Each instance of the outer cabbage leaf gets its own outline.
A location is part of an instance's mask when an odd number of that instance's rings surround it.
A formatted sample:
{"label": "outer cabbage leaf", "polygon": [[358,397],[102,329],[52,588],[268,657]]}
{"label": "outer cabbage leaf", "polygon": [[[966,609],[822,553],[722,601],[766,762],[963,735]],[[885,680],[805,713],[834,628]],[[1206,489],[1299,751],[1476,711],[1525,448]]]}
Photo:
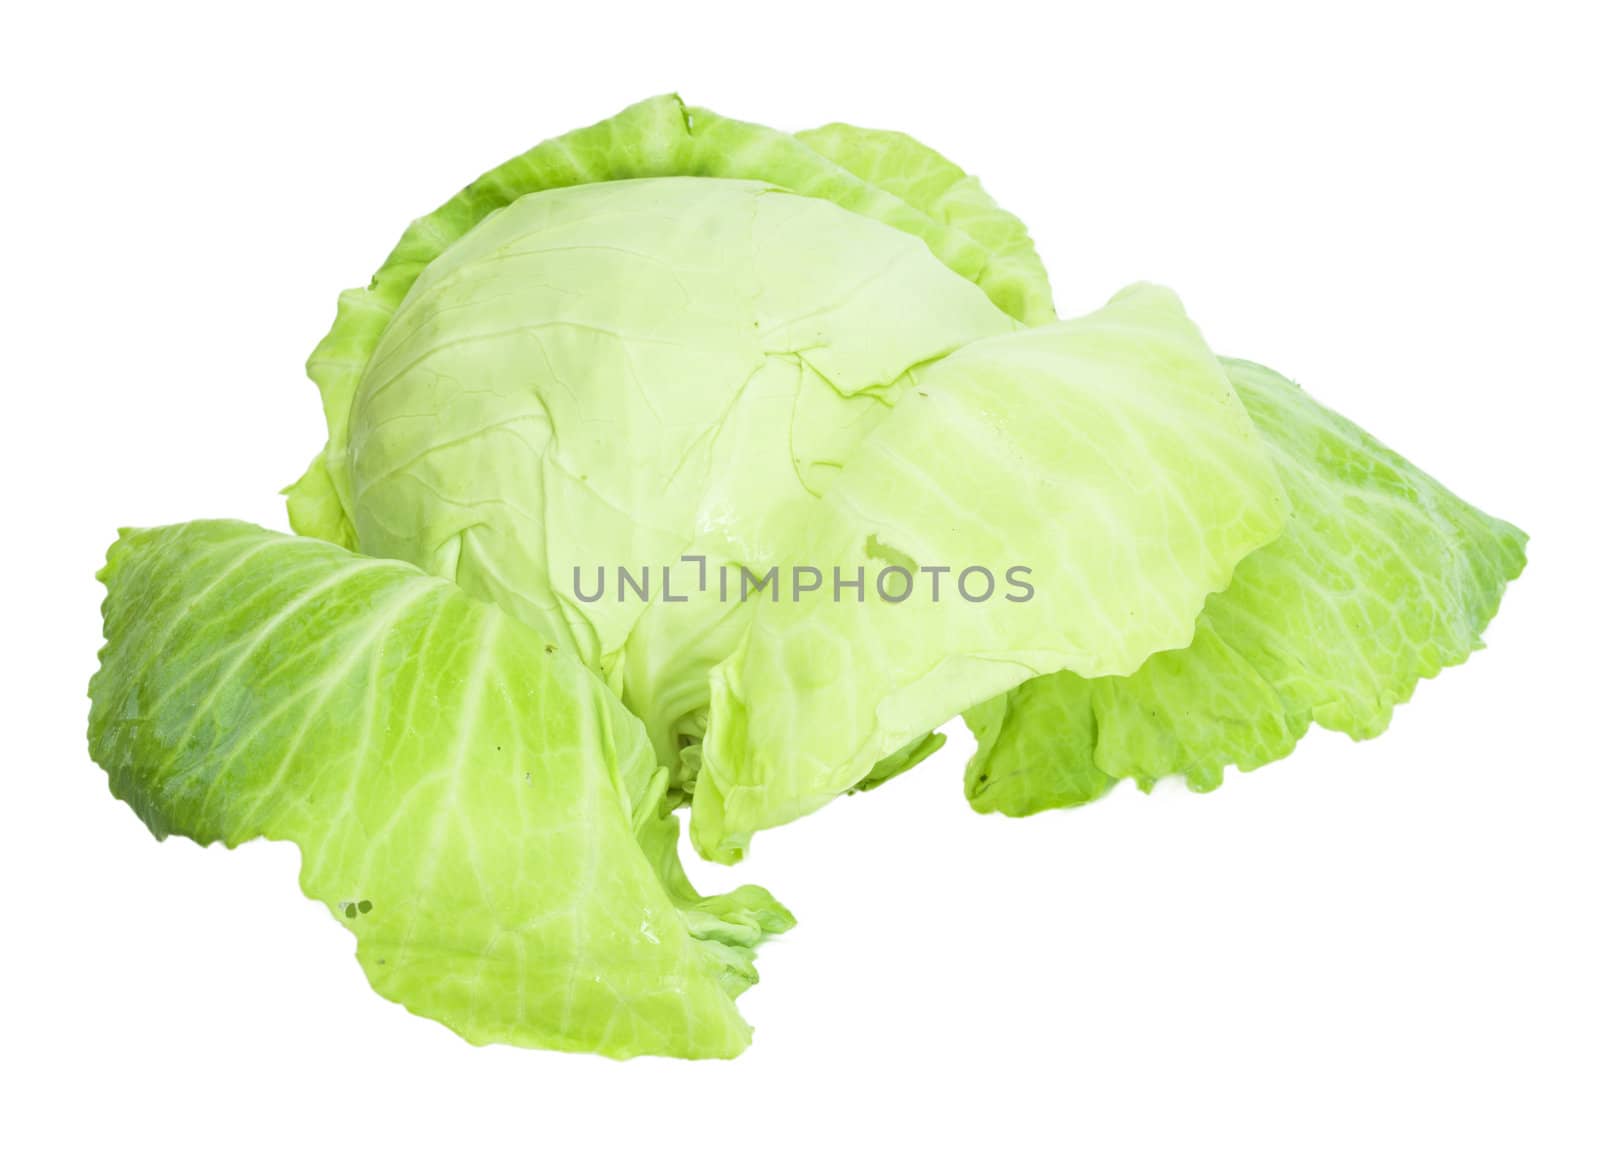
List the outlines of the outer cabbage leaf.
{"label": "outer cabbage leaf", "polygon": [[[981,226],[987,236],[996,235],[993,216],[942,210],[939,218],[861,177],[786,133],[722,117],[669,95],[641,101],[608,120],[553,138],[487,172],[432,213],[412,223],[367,287],[342,293],[334,326],[310,357],[307,370],[321,392],[330,439],[301,480],[288,489],[290,517],[296,531],[351,546],[357,543],[347,469],[350,412],[364,371],[392,317],[423,270],[490,215],[531,193],[610,181],[673,175],[759,180],[832,203],[916,237],[945,266],[989,291],[999,307],[1032,323],[1052,315],[1043,272],[1025,277],[1021,250],[1013,231],[1000,230],[1004,248],[998,256],[962,228],[963,221]],[[976,203],[970,190],[960,200]]]}
{"label": "outer cabbage leaf", "polygon": [[701,898],[688,884],[675,857],[676,820],[660,813],[664,780],[640,726],[589,671],[502,612],[402,563],[357,557],[333,545],[230,522],[202,522],[124,534],[108,553],[103,664],[91,683],[90,747],[111,783],[159,838],[174,833],[231,846],[258,837],[294,841],[303,853],[301,886],[356,934],[358,959],[376,991],[478,1043],[495,1041],[615,1055],[732,1056],[750,1039],[731,998],[754,980],[753,946],[793,920],[765,891],[748,886],[724,897]]}
{"label": "outer cabbage leaf", "polygon": [[977,281],[1006,312],[1032,326],[1056,320],[1047,274],[1023,222],[999,206],[973,177],[939,153],[906,134],[836,123],[795,134],[799,140],[871,185],[889,193],[978,242],[989,254]]}
{"label": "outer cabbage leaf", "polygon": [[1133,675],[1089,679],[1063,672],[1030,681],[967,714],[980,746],[968,767],[966,789],[975,809],[1017,815],[1088,802],[1125,777],[1147,789],[1161,776],[1183,776],[1197,791],[1215,788],[1230,764],[1247,771],[1287,755],[1313,722],[1362,740],[1379,734],[1420,681],[1468,658],[1524,560],[1524,533],[1467,505],[1427,475],[1269,369],[1243,361],[1224,360],[1230,379],[1270,450],[1294,513],[1281,537],[1241,562],[1228,589],[1210,597],[1189,647],[1154,655]]}
{"label": "outer cabbage leaf", "polygon": [[693,804],[691,833],[702,856],[738,860],[752,831],[793,820],[861,782],[877,762],[958,713],[1033,676],[1066,669],[1091,677],[1132,673],[1151,653],[1186,645],[1207,595],[1226,586],[1237,562],[1280,532],[1287,504],[1263,445],[1222,370],[1170,291],[1136,285],[1088,317],[974,343],[917,374],[917,386],[863,442],[829,490],[815,503],[797,540],[796,560],[833,560],[848,575],[858,566],[875,574],[889,558],[910,567],[985,566],[998,577],[1016,565],[1030,568],[1036,599],[969,602],[947,589],[943,601],[888,602],[871,588],[863,600],[763,603],[739,649],[712,672],[710,719]]}

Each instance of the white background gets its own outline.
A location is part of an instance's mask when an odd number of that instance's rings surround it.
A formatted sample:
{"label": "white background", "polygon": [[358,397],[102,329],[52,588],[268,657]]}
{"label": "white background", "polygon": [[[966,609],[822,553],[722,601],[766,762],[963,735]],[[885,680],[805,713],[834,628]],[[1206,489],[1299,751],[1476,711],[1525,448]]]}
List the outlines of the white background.
{"label": "white background", "polygon": [[[1444,7],[1011,6],[990,2],[891,15],[867,4],[510,7],[32,7],[5,33],[5,538],[4,973],[0,1042],[12,1067],[0,1128],[29,1153],[152,1147],[175,1153],[859,1152],[872,1147],[1101,1154],[1596,1154],[1598,851],[1595,443],[1597,332],[1594,34],[1556,6]],[[1200,797],[1176,788],[1020,822],[970,814],[959,787],[966,737],[902,782],[761,837],[738,872],[691,865],[707,886],[758,879],[793,907],[801,925],[761,955],[763,982],[743,1000],[757,1043],[735,1063],[627,1062],[468,1045],[368,992],[346,932],[296,890],[294,849],[257,844],[232,853],[151,839],[84,755],[85,684],[99,643],[95,570],[116,526],[226,515],[286,526],[276,495],[322,442],[317,401],[300,368],[343,287],[363,283],[408,221],[511,153],[670,88],[723,113],[790,129],[837,119],[910,131],[962,163],[1030,225],[1068,315],[1143,277],[1174,285],[1217,349],[1274,364],[1476,502],[1531,531],[1531,563],[1473,661],[1424,687],[1378,742],[1314,734],[1291,759]]]}

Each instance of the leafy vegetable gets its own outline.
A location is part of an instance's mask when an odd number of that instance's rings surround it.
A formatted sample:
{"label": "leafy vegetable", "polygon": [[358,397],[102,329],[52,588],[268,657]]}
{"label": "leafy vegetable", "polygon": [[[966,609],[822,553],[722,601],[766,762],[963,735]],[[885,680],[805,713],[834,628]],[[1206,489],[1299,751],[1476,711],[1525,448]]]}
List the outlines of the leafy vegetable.
{"label": "leafy vegetable", "polygon": [[321,390],[329,440],[288,496],[295,538],[223,521],[124,533],[108,554],[103,665],[91,684],[90,752],[153,832],[235,844],[260,836],[300,846],[303,888],[350,928],[373,987],[470,1039],[609,1053],[731,1056],[750,1039],[732,999],[755,980],[754,949],[793,919],[759,887],[702,897],[678,861],[679,807],[703,856],[736,861],[754,833],[905,773],[941,746],[940,725],[964,712],[980,742],[966,781],[975,808],[1019,814],[1093,800],[1118,780],[1183,775],[1196,789],[1286,754],[1312,722],[1369,737],[1421,679],[1467,657],[1523,561],[1521,533],[1478,512],[1268,369],[1215,358],[1171,291],[1138,284],[1086,317],[1060,322],[1028,231],[955,164],[905,135],[836,124],[789,136],[660,97],[528,150],[413,224],[366,289],[349,291],[307,368]]}

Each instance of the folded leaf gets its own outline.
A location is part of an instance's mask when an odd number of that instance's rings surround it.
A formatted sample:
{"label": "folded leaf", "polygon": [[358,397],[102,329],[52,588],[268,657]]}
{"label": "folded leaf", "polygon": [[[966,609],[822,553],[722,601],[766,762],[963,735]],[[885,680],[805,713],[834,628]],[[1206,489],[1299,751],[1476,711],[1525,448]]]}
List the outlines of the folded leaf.
{"label": "folded leaf", "polygon": [[[846,574],[947,567],[943,600],[935,602],[925,575],[922,595],[902,602],[870,581],[862,597],[762,604],[738,650],[712,672],[710,716],[694,798],[691,834],[703,856],[736,861],[752,832],[807,814],[867,778],[874,764],[969,707],[1034,676],[1065,669],[1090,677],[1131,673],[1154,652],[1186,645],[1207,595],[1226,586],[1238,561],[1280,533],[1285,499],[1259,437],[1218,364],[1170,291],[1136,285],[1088,317],[974,343],[917,374],[917,388],[867,437],[814,508],[797,539],[797,558],[831,561]],[[1032,599],[964,589],[959,571],[985,567],[998,585],[1017,567],[1027,568]]]}
{"label": "folded leaf", "polygon": [[660,811],[664,781],[641,727],[586,668],[498,610],[402,563],[360,557],[318,540],[287,537],[237,522],[199,522],[122,534],[104,568],[106,645],[91,687],[90,749],[112,786],[159,838],[174,833],[231,846],[258,837],[293,841],[302,851],[301,887],[356,934],[358,959],[376,991],[478,1043],[497,1041],[612,1055],[732,1056],[751,1036],[731,998],[752,981],[755,944],[793,921],[765,891],[748,886],[724,897],[703,898],[689,886],[675,855],[676,820]]}
{"label": "folded leaf", "polygon": [[980,745],[968,767],[966,789],[975,809],[1017,815],[1088,802],[1125,777],[1148,789],[1161,776],[1182,776],[1198,791],[1217,787],[1227,765],[1249,770],[1287,755],[1313,722],[1362,740],[1379,734],[1420,681],[1469,658],[1508,584],[1523,569],[1525,534],[1476,510],[1353,424],[1322,407],[1296,385],[1263,366],[1224,359],[1232,383],[1266,443],[1293,510],[1282,536],[1241,562],[1228,589],[1210,597],[1189,647],[1153,655],[1134,675],[1087,679],[1065,672],[1032,680],[967,715]]}

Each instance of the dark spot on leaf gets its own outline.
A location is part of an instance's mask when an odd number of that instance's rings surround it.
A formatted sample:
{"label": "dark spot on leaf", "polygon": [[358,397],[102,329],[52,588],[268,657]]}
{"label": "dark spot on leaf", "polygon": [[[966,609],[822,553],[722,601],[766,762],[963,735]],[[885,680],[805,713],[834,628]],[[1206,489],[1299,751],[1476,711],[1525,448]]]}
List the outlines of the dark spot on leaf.
{"label": "dark spot on leaf", "polygon": [[371,900],[363,899],[357,905],[359,912],[364,914],[370,912],[373,907]]}
{"label": "dark spot on leaf", "polygon": [[357,915],[357,906],[353,903],[346,903],[344,907],[344,914],[347,919],[354,919]]}

